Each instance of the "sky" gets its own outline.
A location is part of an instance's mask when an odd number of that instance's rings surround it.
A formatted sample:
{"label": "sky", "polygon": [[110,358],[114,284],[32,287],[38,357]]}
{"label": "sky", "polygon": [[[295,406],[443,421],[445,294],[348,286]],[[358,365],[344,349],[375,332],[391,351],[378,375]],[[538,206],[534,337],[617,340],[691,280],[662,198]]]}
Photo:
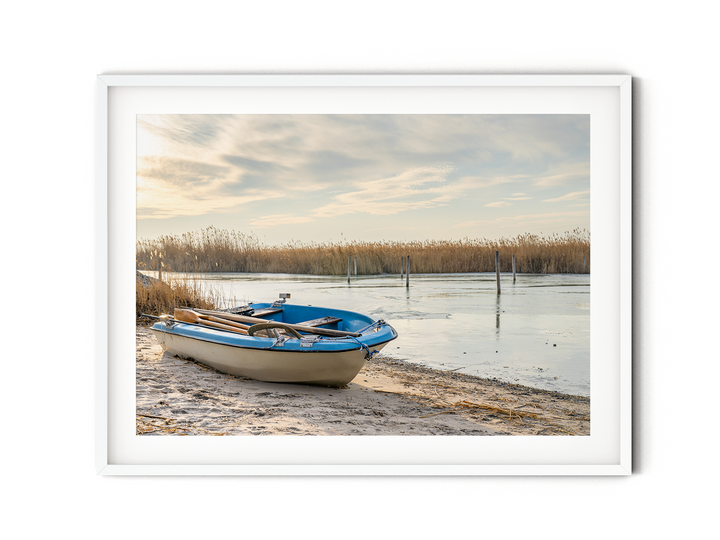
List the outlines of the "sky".
{"label": "sky", "polygon": [[196,231],[211,226],[254,234],[269,246],[291,242],[458,240],[466,237],[494,239],[527,233],[548,235],[580,228],[590,231],[590,115],[138,115],[137,120],[137,239],[147,239]]}

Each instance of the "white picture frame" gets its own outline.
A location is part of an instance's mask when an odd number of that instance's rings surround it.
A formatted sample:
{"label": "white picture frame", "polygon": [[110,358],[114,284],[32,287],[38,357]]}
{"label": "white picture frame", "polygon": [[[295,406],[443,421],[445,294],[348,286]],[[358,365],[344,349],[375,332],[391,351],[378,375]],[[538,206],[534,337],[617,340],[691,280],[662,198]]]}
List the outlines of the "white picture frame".
{"label": "white picture frame", "polygon": [[[626,75],[99,75],[97,79],[97,248],[96,471],[102,475],[626,475],[632,472],[632,82]],[[593,259],[591,327],[592,413],[591,435],[587,437],[141,437],[135,436],[134,317],[125,317],[135,286],[134,183],[135,179],[134,114],[212,113],[368,113],[568,113],[591,115],[591,217]]]}

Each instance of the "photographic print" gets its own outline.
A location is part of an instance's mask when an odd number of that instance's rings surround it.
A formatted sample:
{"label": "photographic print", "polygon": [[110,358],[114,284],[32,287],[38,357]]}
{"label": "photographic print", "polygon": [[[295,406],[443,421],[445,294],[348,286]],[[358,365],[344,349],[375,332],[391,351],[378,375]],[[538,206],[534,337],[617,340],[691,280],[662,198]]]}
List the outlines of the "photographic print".
{"label": "photographic print", "polygon": [[591,299],[590,114],[139,114],[136,118],[136,436],[270,436],[283,435],[378,436],[550,436],[579,437],[590,436],[590,305]]}

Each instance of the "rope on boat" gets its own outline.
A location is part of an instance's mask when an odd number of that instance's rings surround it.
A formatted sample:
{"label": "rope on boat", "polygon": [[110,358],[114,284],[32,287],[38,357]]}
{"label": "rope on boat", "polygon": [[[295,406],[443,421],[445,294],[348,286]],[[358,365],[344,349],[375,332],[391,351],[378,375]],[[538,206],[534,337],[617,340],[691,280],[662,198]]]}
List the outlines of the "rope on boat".
{"label": "rope on boat", "polygon": [[366,352],[365,359],[367,360],[371,359],[374,354],[378,353],[378,350],[374,350],[371,352],[368,347],[357,339],[351,336],[348,336],[349,338],[359,344],[364,351]]}
{"label": "rope on boat", "polygon": [[357,333],[361,333],[361,334],[368,330],[372,329],[374,327],[381,328],[379,327],[384,326],[388,324],[382,319],[379,320],[357,331]]}
{"label": "rope on boat", "polygon": [[[370,351],[368,347],[357,339],[351,336],[348,337],[361,345],[362,349],[366,351],[365,359],[369,360],[380,351],[377,350]],[[376,321],[362,329],[357,332],[363,334],[364,333],[369,330],[375,327],[379,328],[388,324],[381,318],[380,320]]]}
{"label": "rope on boat", "polygon": [[168,329],[172,328],[174,325],[174,320],[172,323],[169,315],[163,315],[159,316],[161,328],[162,329],[160,343],[164,351],[166,348],[166,342],[165,335]]}

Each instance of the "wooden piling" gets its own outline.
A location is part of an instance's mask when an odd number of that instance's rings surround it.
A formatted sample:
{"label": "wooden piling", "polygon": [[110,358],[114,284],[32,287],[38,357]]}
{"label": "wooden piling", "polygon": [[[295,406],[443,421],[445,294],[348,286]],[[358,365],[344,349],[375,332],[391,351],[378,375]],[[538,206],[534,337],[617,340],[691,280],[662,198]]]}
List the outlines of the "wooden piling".
{"label": "wooden piling", "polygon": [[516,281],[516,263],[515,256],[513,253],[512,258],[512,265],[513,279],[513,283],[517,282]]}
{"label": "wooden piling", "polygon": [[401,281],[404,275],[404,269],[403,271],[404,263],[404,257],[401,256],[401,262],[400,266],[401,274]]}
{"label": "wooden piling", "polygon": [[160,252],[158,260],[158,272],[159,270],[158,278],[161,282],[162,280],[162,264],[163,266],[162,259],[162,255]]}
{"label": "wooden piling", "polygon": [[355,255],[354,260],[354,275],[357,276],[357,258]]}
{"label": "wooden piling", "polygon": [[500,277],[499,262],[499,251],[496,251],[495,259],[496,263],[496,270],[497,290],[497,294],[500,295],[501,293]]}
{"label": "wooden piling", "polygon": [[586,256],[583,256],[583,261],[582,265],[583,269],[583,273],[585,273],[586,267]]}
{"label": "wooden piling", "polygon": [[348,257],[348,267],[347,278],[348,284],[350,284],[351,278],[351,257]]}
{"label": "wooden piling", "polygon": [[406,287],[409,287],[409,275],[410,261],[410,257],[411,256],[407,255],[406,270]]}

